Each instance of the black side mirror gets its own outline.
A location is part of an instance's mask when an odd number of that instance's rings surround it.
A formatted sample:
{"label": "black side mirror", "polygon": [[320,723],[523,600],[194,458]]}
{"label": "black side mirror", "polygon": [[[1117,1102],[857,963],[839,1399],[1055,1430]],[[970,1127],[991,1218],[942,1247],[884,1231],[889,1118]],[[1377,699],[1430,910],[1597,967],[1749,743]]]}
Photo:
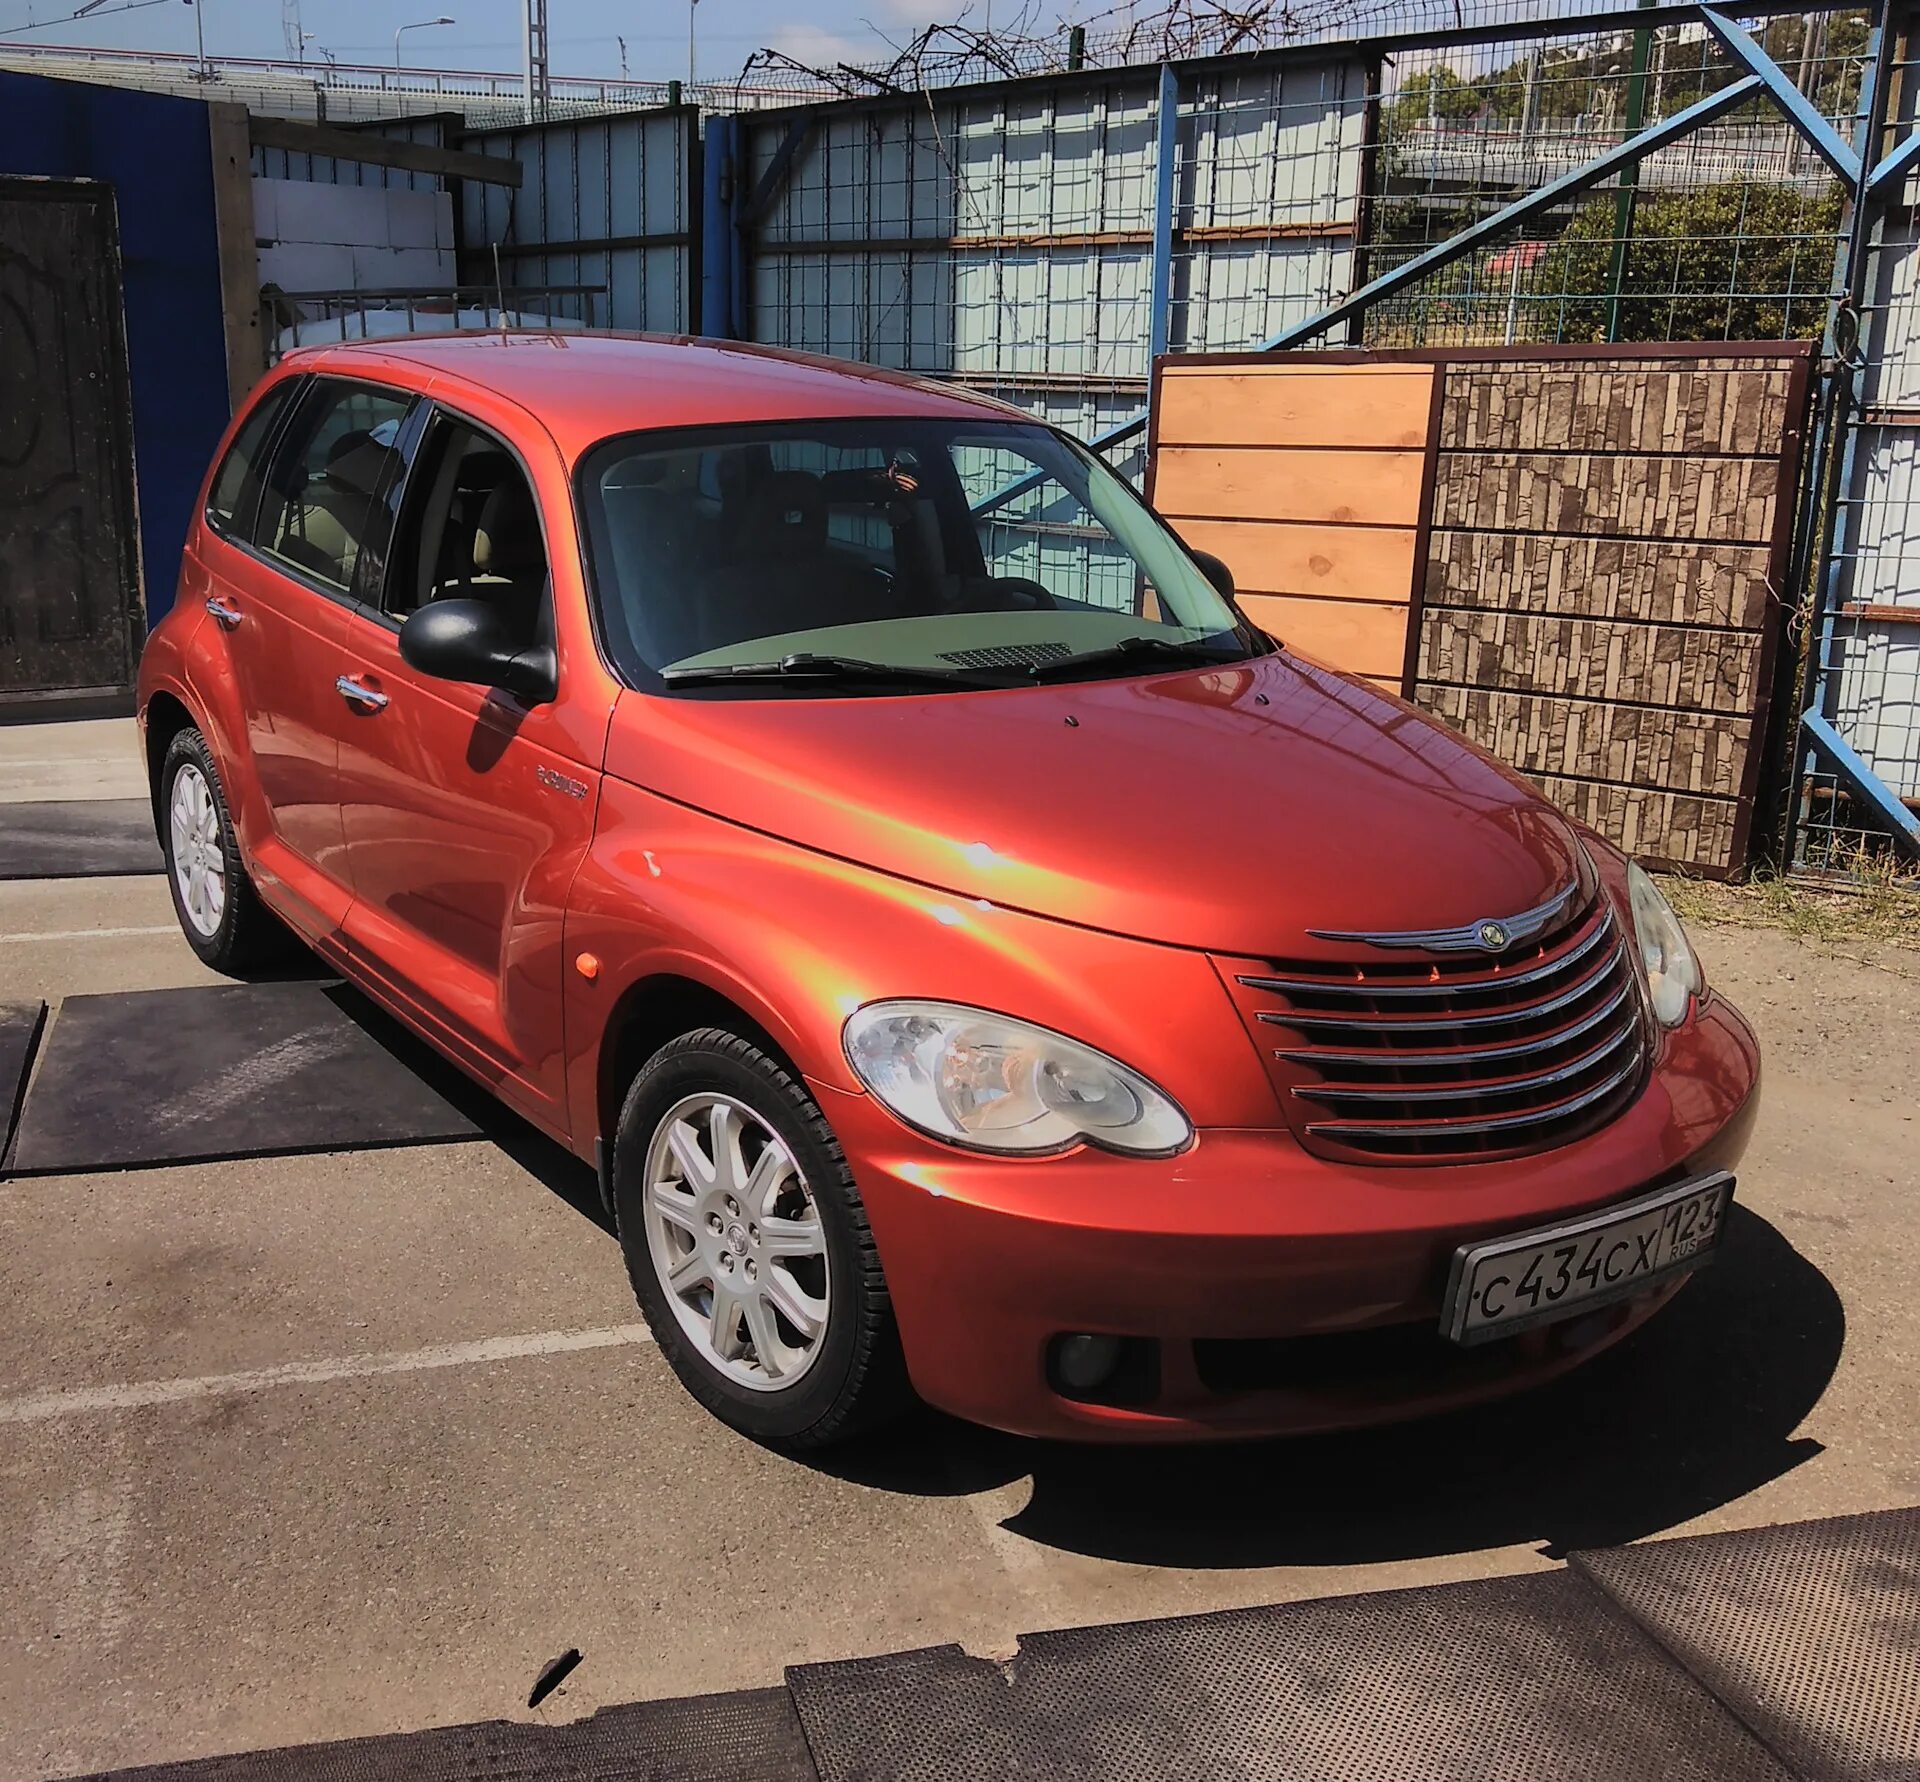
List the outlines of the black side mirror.
{"label": "black side mirror", "polygon": [[1223,560],[1209,552],[1189,548],[1190,556],[1208,580],[1224,597],[1231,599],[1235,591],[1234,579],[1230,570]]}
{"label": "black side mirror", "polygon": [[543,644],[528,645],[512,632],[497,609],[486,600],[446,599],[430,602],[410,615],[400,628],[399,647],[403,660],[417,671],[436,678],[504,689],[531,704],[546,703],[557,693],[557,666],[553,648]]}

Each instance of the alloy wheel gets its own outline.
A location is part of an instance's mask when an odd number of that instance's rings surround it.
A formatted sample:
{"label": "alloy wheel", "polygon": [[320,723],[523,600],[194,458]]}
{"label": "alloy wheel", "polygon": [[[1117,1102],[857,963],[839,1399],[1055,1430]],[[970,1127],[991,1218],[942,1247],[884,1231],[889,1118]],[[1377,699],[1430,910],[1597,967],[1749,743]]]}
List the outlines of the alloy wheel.
{"label": "alloy wheel", "polygon": [[720,1093],[699,1093],[682,1098],[660,1119],[649,1142],[645,1170],[645,1230],[649,1256],[676,1320],[710,1365],[736,1384],[764,1392],[787,1388],[806,1373],[821,1353],[830,1311],[831,1271],[819,1210],[801,1169],[781,1137],[746,1104]]}
{"label": "alloy wheel", "polygon": [[196,931],[209,940],[218,933],[227,903],[226,867],[218,808],[204,774],[190,761],[182,765],[173,779],[169,813],[173,873],[182,909]]}

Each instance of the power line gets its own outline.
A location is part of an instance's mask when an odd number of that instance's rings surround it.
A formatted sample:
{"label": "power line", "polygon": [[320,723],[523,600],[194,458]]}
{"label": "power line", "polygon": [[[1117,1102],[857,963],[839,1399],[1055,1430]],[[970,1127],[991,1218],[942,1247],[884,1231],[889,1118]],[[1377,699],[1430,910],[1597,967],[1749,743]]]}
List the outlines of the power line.
{"label": "power line", "polygon": [[58,28],[79,21],[93,23],[124,13],[156,5],[167,4],[169,0],[124,0],[119,4],[109,7],[101,7],[95,0],[95,4],[83,6],[74,12],[57,18],[0,28],[0,36],[9,36]]}

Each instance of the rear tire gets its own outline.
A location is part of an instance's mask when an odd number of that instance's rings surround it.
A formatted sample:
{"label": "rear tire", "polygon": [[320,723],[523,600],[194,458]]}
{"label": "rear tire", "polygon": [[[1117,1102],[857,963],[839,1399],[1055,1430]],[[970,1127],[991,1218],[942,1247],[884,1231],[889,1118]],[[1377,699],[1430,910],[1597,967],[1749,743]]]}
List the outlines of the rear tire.
{"label": "rear tire", "polygon": [[665,1357],[689,1392],[724,1422],[758,1442],[795,1449],[825,1446],[897,1414],[912,1402],[887,1288],[859,1194],[842,1151],[817,1104],[786,1065],[740,1036],[711,1027],[675,1038],[648,1061],[626,1094],[613,1145],[613,1185],[619,1233],[635,1295]]}
{"label": "rear tire", "polygon": [[220,972],[239,977],[285,953],[289,934],[260,902],[242,861],[224,789],[203,734],[191,725],[172,737],[163,759],[159,781],[158,826],[176,914],[189,945],[204,963]]}

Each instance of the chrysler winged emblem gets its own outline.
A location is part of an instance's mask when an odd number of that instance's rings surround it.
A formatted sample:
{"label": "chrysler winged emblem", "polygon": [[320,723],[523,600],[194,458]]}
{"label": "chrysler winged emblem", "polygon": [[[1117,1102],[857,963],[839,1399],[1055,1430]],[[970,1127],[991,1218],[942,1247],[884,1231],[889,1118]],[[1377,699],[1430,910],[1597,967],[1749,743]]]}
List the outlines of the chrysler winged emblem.
{"label": "chrysler winged emblem", "polygon": [[1490,953],[1502,952],[1508,945],[1510,937],[1507,929],[1501,922],[1489,919],[1481,921],[1477,926],[1476,938],[1480,947]]}

